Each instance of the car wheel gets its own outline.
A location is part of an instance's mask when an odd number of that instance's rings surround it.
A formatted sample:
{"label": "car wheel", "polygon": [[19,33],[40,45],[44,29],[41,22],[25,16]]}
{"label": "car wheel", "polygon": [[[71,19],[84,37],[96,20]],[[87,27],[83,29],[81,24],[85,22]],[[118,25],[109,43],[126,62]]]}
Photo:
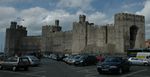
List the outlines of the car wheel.
{"label": "car wheel", "polygon": [[127,70],[127,72],[130,72],[130,66]]}
{"label": "car wheel", "polygon": [[121,69],[120,67],[118,73],[121,74],[123,73],[122,67]]}
{"label": "car wheel", "polygon": [[28,67],[25,67],[24,70],[27,71],[28,69]]}
{"label": "car wheel", "polygon": [[14,71],[18,70],[17,69],[17,67],[15,66],[11,69]]}
{"label": "car wheel", "polygon": [[0,70],[4,69],[3,68],[0,64]]}
{"label": "car wheel", "polygon": [[98,71],[99,74],[103,74],[103,72],[102,71]]}
{"label": "car wheel", "polygon": [[148,66],[148,63],[144,63],[144,66]]}
{"label": "car wheel", "polygon": [[88,64],[85,62],[83,62],[83,66],[87,66]]}

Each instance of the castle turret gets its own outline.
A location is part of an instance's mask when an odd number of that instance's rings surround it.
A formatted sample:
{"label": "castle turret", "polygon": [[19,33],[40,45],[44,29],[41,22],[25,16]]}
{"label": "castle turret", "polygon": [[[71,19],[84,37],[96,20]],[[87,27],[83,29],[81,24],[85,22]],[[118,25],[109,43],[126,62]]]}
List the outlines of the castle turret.
{"label": "castle turret", "polygon": [[5,48],[5,51],[8,56],[13,56],[14,54],[18,54],[17,53],[20,49],[20,44],[23,37],[27,36],[27,31],[25,27],[18,25],[17,26],[17,22],[11,22],[10,28],[7,28],[6,31]]}
{"label": "castle turret", "polygon": [[84,15],[80,15],[79,18],[79,22],[85,22],[86,20],[86,16]]}
{"label": "castle turret", "polygon": [[59,26],[59,20],[55,20],[55,26],[52,26],[52,32],[60,32],[62,28]]}
{"label": "castle turret", "polygon": [[[140,48],[144,48],[145,46],[144,42],[145,40],[145,20],[144,16],[140,15],[131,14],[127,13],[119,13],[115,15],[115,27],[117,31],[116,35],[118,36],[117,43],[119,43],[117,47],[118,47],[117,50],[122,49],[119,51],[124,50],[121,52],[126,51],[129,49]],[[121,36],[122,34],[123,36],[123,37]]]}
{"label": "castle turret", "polygon": [[59,20],[55,20],[55,26],[59,26]]}
{"label": "castle turret", "polygon": [[12,21],[11,24],[10,28],[12,29],[16,29],[17,23],[17,22]]}
{"label": "castle turret", "polygon": [[88,20],[87,22],[86,20],[86,16],[84,15],[79,15],[79,22],[74,22],[73,25],[73,40],[72,49],[72,53],[78,53],[82,51],[87,45],[87,28],[89,24]]}

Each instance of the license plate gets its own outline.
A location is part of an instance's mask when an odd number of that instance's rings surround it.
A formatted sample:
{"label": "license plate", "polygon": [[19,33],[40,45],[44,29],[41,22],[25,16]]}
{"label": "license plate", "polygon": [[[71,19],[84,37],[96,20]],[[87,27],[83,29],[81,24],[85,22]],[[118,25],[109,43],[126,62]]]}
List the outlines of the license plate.
{"label": "license plate", "polygon": [[109,71],[109,69],[102,69],[102,71]]}

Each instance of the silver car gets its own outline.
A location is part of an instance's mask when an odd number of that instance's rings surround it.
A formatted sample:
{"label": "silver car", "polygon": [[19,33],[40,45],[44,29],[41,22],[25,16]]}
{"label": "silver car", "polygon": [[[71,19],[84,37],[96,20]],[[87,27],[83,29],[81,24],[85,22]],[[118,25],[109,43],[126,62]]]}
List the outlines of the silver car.
{"label": "silver car", "polygon": [[28,70],[29,65],[30,63],[28,58],[24,57],[11,57],[9,58],[4,61],[0,63],[0,69],[7,68],[9,68],[13,70],[14,71],[18,70],[20,68],[24,68],[24,70]]}
{"label": "silver car", "polygon": [[136,58],[137,57],[130,57],[128,60],[131,64],[136,65],[150,65],[150,62],[148,60]]}
{"label": "silver car", "polygon": [[29,59],[31,67],[32,66],[38,66],[40,63],[40,61],[37,57],[33,56],[24,56],[27,57]]}

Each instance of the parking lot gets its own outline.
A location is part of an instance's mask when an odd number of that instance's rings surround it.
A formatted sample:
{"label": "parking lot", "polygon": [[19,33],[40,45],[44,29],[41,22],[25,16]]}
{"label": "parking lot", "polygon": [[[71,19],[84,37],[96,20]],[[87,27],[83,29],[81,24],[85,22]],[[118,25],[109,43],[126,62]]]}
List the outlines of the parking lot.
{"label": "parking lot", "polygon": [[100,74],[97,72],[96,65],[90,66],[78,67],[71,65],[65,64],[64,62],[52,60],[50,59],[42,59],[41,61],[41,65],[37,67],[30,67],[28,71],[19,70],[19,71],[14,72],[10,70],[0,70],[0,77],[149,77],[150,75],[149,70],[150,72],[150,66],[132,66],[130,72],[123,74]]}

